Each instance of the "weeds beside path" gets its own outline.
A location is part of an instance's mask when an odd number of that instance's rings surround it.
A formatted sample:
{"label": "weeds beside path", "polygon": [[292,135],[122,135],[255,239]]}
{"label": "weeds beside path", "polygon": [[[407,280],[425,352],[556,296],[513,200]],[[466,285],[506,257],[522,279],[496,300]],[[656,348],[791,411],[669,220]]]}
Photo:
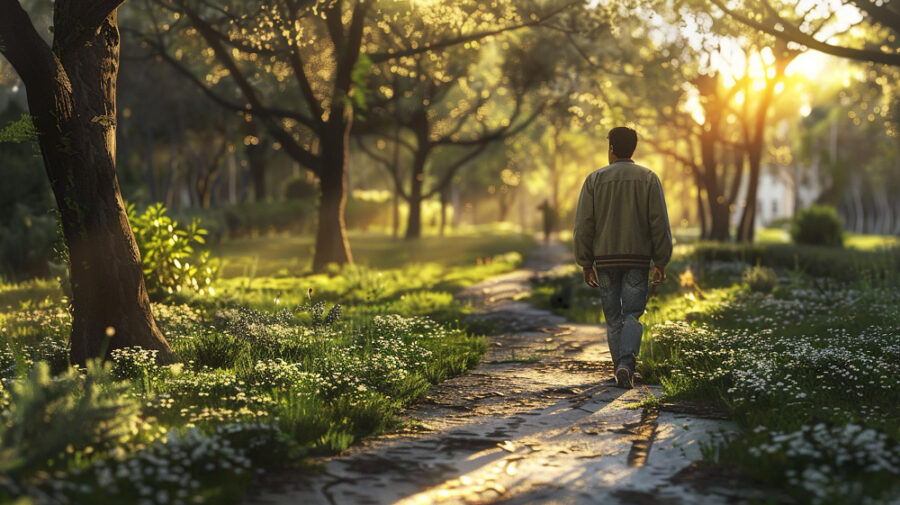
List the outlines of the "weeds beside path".
{"label": "weeds beside path", "polygon": [[[532,276],[570,261],[564,247],[553,245],[536,248],[521,270],[498,276],[465,289],[457,295],[482,310],[471,323],[495,330],[485,361],[472,371],[433,387],[427,396],[405,414],[405,429],[364,441],[339,456],[323,459],[324,471],[316,475],[285,474],[248,500],[254,504],[512,503],[632,503],[642,498],[654,502],[680,498],[686,503],[697,503],[701,498],[695,488],[682,482],[679,472],[701,457],[701,446],[717,432],[728,427],[725,422],[657,409],[658,387],[621,390],[603,383],[612,373],[603,330],[597,325],[571,324],[548,311],[537,309],[523,301],[530,293]],[[703,503],[724,502],[734,489],[702,496]]]}

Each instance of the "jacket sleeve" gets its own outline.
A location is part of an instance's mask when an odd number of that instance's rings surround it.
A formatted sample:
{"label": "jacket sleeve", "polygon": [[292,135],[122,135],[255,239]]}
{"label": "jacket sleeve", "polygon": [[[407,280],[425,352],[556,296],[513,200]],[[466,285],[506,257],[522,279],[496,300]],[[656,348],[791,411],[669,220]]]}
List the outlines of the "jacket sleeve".
{"label": "jacket sleeve", "polygon": [[666,266],[670,260],[672,255],[673,247],[672,237],[665,199],[661,182],[657,175],[653,174],[650,186],[649,203],[649,209],[650,231],[652,243],[652,258],[655,265],[661,267]]}
{"label": "jacket sleeve", "polygon": [[594,200],[593,189],[590,183],[590,177],[588,177],[583,185],[576,209],[575,223],[573,240],[576,263],[583,267],[591,267],[594,261],[593,244],[596,225],[596,217],[594,214]]}

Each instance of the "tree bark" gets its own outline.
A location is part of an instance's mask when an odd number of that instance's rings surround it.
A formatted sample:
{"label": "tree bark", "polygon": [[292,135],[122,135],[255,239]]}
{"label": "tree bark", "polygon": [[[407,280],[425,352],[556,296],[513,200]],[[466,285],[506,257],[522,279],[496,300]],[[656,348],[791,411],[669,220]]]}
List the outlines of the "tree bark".
{"label": "tree bark", "polygon": [[411,175],[409,199],[409,212],[405,239],[420,239],[422,224],[421,215],[425,174],[425,166],[432,147],[430,140],[430,127],[425,109],[416,110],[411,123],[412,128],[417,138],[417,148],[414,154]]}
{"label": "tree bark", "polygon": [[447,221],[448,193],[448,188],[443,188],[440,192],[440,221],[439,236],[443,237],[445,236]]}
{"label": "tree bark", "polygon": [[424,168],[427,157],[427,153],[420,148],[415,154],[412,167],[408,218],[405,239],[416,239],[421,237],[422,220],[421,219],[423,186],[424,180]]}
{"label": "tree bark", "polygon": [[708,238],[715,241],[728,241],[730,237],[729,224],[730,213],[726,199],[719,186],[718,178],[716,170],[717,162],[715,144],[716,140],[715,136],[718,129],[717,125],[702,134],[701,139],[701,153],[704,167],[703,176],[709,210],[710,224]]}
{"label": "tree bark", "polygon": [[704,202],[702,195],[702,185],[698,184],[696,201],[698,213],[698,219],[700,223],[700,238],[704,240],[709,238],[708,233],[707,217]]}
{"label": "tree bark", "polygon": [[[63,232],[70,256],[70,275],[73,293],[73,321],[71,337],[71,360],[82,365],[92,358],[106,356],[114,349],[135,346],[159,351],[161,360],[172,361],[174,354],[154,321],[142,273],[140,255],[126,215],[117,180],[115,159],[116,105],[116,86],[119,52],[119,36],[115,6],[111,7],[94,33],[87,29],[86,21],[103,2],[59,2],[55,4],[55,38],[52,50],[40,38],[27,15],[15,0],[2,0],[0,4],[4,19],[0,23],[0,46],[25,83],[30,111],[34,120],[45,166],[61,216]],[[79,16],[69,11],[80,6],[85,10]]]}
{"label": "tree bark", "polygon": [[253,194],[255,202],[264,202],[267,196],[266,185],[266,160],[268,141],[260,137],[258,124],[255,121],[251,120],[247,122],[246,134],[257,140],[245,146],[246,157],[253,183]]}
{"label": "tree bark", "polygon": [[345,121],[334,120],[328,123],[321,138],[321,153],[323,170],[320,175],[320,200],[318,226],[316,238],[316,248],[313,263],[313,267],[316,272],[322,272],[330,262],[341,265],[353,262],[349,244],[346,237],[345,209],[347,198],[347,182],[346,167],[348,159],[348,146],[350,126],[349,120]]}
{"label": "tree bark", "polygon": [[746,205],[743,209],[739,224],[738,233],[738,240],[744,242],[753,242],[755,235],[755,225],[757,206],[759,181],[761,170],[762,142],[754,142],[748,147],[749,169],[749,177],[746,198]]}

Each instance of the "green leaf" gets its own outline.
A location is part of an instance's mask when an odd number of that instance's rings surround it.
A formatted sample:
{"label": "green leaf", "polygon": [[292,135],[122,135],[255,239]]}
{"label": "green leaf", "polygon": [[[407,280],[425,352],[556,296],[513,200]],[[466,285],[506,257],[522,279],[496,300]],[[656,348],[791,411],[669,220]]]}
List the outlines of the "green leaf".
{"label": "green leaf", "polygon": [[0,129],[0,143],[22,143],[36,141],[37,137],[37,131],[34,125],[32,116],[24,113],[18,120],[14,121],[2,129]]}

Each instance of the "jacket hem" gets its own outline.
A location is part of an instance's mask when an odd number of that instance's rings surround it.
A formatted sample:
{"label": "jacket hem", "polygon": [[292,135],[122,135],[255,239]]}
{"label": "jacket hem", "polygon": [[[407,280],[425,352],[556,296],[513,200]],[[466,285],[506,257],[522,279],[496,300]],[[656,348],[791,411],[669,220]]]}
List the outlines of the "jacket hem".
{"label": "jacket hem", "polygon": [[594,263],[595,268],[599,269],[616,268],[626,268],[649,269],[651,264],[651,257],[647,255],[623,254],[625,255],[611,255],[595,256]]}

